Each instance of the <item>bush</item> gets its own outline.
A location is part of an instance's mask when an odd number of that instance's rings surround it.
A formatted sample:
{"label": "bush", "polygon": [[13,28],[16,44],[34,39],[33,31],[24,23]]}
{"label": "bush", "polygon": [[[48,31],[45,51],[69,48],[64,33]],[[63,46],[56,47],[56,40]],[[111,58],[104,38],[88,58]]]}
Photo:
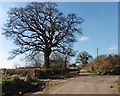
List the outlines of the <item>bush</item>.
{"label": "bush", "polygon": [[3,93],[2,91],[3,95],[4,96],[21,96],[25,93],[37,91],[39,87],[39,85],[43,84],[43,83],[36,80],[30,81],[32,82],[27,82],[23,80],[21,80],[17,77],[19,76],[14,76],[16,75],[12,76],[8,76],[3,78],[2,87]]}
{"label": "bush", "polygon": [[4,73],[4,74],[9,75],[13,75],[18,74],[19,76],[23,76],[23,77],[27,75],[27,74],[31,74],[29,75],[34,76],[35,70],[35,68],[20,68],[18,69],[3,69]]}
{"label": "bush", "polygon": [[119,75],[120,73],[120,65],[118,63],[119,61],[117,60],[120,60],[120,57],[116,55],[111,56],[110,54],[110,56],[106,56],[102,55],[103,56],[99,56],[98,59],[95,60],[91,63],[87,65],[86,69],[90,71],[90,72],[94,72],[98,74],[105,75]]}
{"label": "bush", "polygon": [[53,79],[57,78],[61,78],[58,76],[62,75],[60,76],[64,75],[69,72],[69,69],[67,68],[58,68],[54,69],[45,69],[39,70],[35,70],[35,76],[42,79],[49,78],[53,78]]}
{"label": "bush", "polygon": [[93,72],[95,72],[95,69],[93,65],[91,68],[92,73]]}

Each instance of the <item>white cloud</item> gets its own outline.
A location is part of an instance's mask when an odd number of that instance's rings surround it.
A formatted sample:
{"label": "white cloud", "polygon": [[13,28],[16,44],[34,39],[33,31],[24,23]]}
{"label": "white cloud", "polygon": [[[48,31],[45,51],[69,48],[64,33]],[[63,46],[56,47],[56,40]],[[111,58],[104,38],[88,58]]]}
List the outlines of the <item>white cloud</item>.
{"label": "white cloud", "polygon": [[87,36],[81,36],[79,40],[81,41],[85,41],[89,39],[88,38]]}
{"label": "white cloud", "polygon": [[118,49],[116,46],[114,47],[108,48],[109,51],[116,50]]}
{"label": "white cloud", "polygon": [[108,51],[111,53],[117,53],[118,51],[118,47],[117,46],[114,46],[109,48],[108,47]]}

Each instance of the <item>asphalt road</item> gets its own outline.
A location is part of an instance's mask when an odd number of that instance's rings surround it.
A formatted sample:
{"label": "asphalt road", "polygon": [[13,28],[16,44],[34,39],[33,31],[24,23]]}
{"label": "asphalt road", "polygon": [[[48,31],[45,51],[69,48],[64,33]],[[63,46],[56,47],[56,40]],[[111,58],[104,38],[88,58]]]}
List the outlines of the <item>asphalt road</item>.
{"label": "asphalt road", "polygon": [[113,96],[117,96],[114,94],[116,94],[114,90],[112,89],[115,89],[110,87],[113,86],[114,82],[117,81],[118,77],[116,76],[102,76],[90,74],[86,72],[85,71],[86,70],[82,70],[83,72],[80,73],[80,76],[73,78],[63,83],[56,86],[54,86],[48,89],[46,93],[47,94],[113,94]]}

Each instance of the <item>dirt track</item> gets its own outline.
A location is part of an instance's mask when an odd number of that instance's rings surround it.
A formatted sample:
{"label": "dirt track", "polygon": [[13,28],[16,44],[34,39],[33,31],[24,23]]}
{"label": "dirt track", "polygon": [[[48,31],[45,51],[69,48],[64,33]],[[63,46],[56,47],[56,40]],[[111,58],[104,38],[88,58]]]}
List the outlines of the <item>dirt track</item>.
{"label": "dirt track", "polygon": [[115,81],[119,80],[118,79],[118,76],[104,76],[94,75],[87,73],[81,73],[80,76],[79,76],[66,80],[63,82],[59,84],[53,86],[49,86],[45,92],[43,93],[46,94],[113,94],[113,96],[116,96],[115,88],[114,84],[115,86]]}
{"label": "dirt track", "polygon": [[[113,84],[116,80],[115,81],[115,77],[101,76],[79,76],[79,77],[68,80],[68,81],[53,87],[49,88],[49,90],[45,93],[48,94],[115,94],[115,91],[113,89],[115,88],[111,88],[109,87],[114,87]],[[116,78],[117,80],[117,77]]]}

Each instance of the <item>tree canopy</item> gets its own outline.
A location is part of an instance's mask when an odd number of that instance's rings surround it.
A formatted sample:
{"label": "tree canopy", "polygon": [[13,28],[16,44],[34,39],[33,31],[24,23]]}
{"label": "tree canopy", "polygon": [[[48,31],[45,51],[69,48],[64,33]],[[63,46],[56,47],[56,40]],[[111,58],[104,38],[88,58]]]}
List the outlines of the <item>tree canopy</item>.
{"label": "tree canopy", "polygon": [[80,52],[77,57],[76,62],[76,63],[80,63],[84,65],[87,64],[89,59],[93,58],[88,52],[84,51],[82,52]]}
{"label": "tree canopy", "polygon": [[83,19],[79,17],[75,14],[74,13],[66,15],[65,15],[57,8],[57,4],[52,2],[46,2],[42,3],[38,2],[34,2],[30,3],[24,7],[15,7],[10,9],[8,13],[9,16],[6,25],[5,23],[4,31],[3,35],[4,35],[8,38],[12,39],[17,47],[11,51],[12,55],[11,53],[10,59],[12,59],[18,55],[23,54],[27,55],[26,56],[26,58],[31,58],[33,57],[40,52],[43,52],[44,54],[44,60],[45,68],[49,68],[49,57],[51,53],[56,51],[61,53],[64,54],[73,55],[74,52],[72,48],[72,44],[76,41],[74,33],[77,32],[81,34],[81,30],[82,30],[79,26],[83,21]]}

